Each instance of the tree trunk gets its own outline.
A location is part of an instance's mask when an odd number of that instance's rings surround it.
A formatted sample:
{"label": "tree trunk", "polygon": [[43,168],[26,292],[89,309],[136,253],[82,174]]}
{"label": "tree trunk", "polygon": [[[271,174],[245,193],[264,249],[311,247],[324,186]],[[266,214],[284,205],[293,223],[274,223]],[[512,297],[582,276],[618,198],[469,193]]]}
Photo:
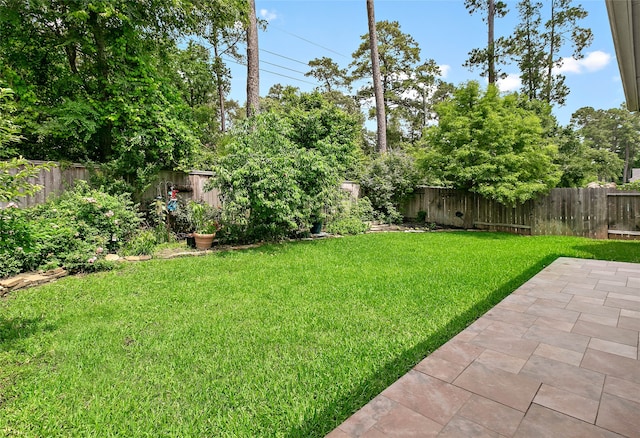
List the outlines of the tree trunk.
{"label": "tree trunk", "polygon": [[495,9],[495,0],[489,0],[488,9],[487,22],[488,20],[488,45],[487,47],[488,51],[487,55],[488,65],[488,80],[489,84],[495,84],[496,80],[495,63],[495,50],[494,31]]}
{"label": "tree trunk", "polygon": [[549,52],[547,62],[547,75],[545,87],[545,92],[543,98],[547,103],[551,103],[553,84],[553,68],[555,52],[556,49],[555,44],[556,35],[555,37],[555,25],[556,21],[555,10],[555,0],[551,0],[551,17],[549,21],[551,24],[549,40]]}
{"label": "tree trunk", "polygon": [[220,115],[220,132],[225,133],[226,131],[226,121],[224,101],[224,88],[221,77],[220,73],[219,66],[222,61],[220,57],[217,38],[215,38],[213,46],[214,52],[214,57],[216,61],[216,67],[215,72],[218,91],[218,95]]}
{"label": "tree trunk", "polygon": [[257,20],[255,6],[255,0],[249,0],[249,24],[247,28],[247,118],[259,111],[259,65]]}
{"label": "tree trunk", "polygon": [[623,183],[628,183],[632,175],[631,176],[630,155],[630,146],[628,142],[626,142],[625,145],[625,153],[624,166],[623,179]]}
{"label": "tree trunk", "polygon": [[384,101],[384,93],[381,78],[378,50],[375,18],[374,9],[374,0],[367,0],[367,9],[370,45],[371,53],[372,69],[374,89],[376,109],[377,127],[377,149],[379,153],[383,154],[387,152],[386,123],[386,117]]}

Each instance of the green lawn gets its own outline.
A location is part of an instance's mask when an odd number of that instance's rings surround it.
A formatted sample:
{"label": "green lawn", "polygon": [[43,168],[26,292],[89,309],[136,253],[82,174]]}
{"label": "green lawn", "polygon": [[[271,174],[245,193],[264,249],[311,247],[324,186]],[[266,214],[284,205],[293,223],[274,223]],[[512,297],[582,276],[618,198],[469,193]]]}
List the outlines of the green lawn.
{"label": "green lawn", "polygon": [[633,242],[596,241],[562,237],[519,237],[500,233],[410,233],[373,234],[346,238],[265,246],[259,249],[172,260],[130,264],[117,271],[65,279],[43,287],[20,291],[0,301],[0,436],[323,436],[419,361],[560,255],[640,262],[640,244]]}

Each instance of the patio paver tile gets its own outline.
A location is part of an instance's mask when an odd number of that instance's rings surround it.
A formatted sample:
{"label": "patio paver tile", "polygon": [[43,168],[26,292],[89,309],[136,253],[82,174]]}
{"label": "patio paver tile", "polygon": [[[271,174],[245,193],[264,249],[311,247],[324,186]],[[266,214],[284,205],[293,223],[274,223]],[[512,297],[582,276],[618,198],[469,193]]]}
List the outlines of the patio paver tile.
{"label": "patio paver tile", "polygon": [[640,384],[611,376],[607,376],[603,392],[617,396],[640,404]]}
{"label": "patio paver tile", "polygon": [[604,382],[604,374],[599,372],[581,368],[561,362],[534,355],[529,360],[520,373],[520,375],[535,379],[552,386],[572,392],[578,395],[596,400],[600,399]]}
{"label": "patio paver tile", "polygon": [[581,313],[580,318],[579,316],[578,321],[583,321],[588,322],[605,325],[613,327],[618,327],[618,321],[619,317],[609,317],[585,313]]}
{"label": "patio paver tile", "polygon": [[549,328],[533,325],[527,332],[523,337],[523,338],[552,345],[581,353],[585,351],[589,342],[589,337],[584,335],[565,332],[560,331]]}
{"label": "patio paver tile", "polygon": [[603,427],[628,437],[636,437],[640,436],[640,415],[637,414],[640,412],[640,403],[638,403],[605,393],[602,397],[596,425]]}
{"label": "patio paver tile", "polygon": [[500,321],[516,325],[520,325],[526,327],[531,326],[536,320],[535,316],[523,314],[522,312],[514,311],[497,307],[494,307],[485,314],[483,318],[492,321]]}
{"label": "patio paver tile", "polygon": [[499,369],[487,367],[481,364],[473,362],[454,382],[454,384],[469,391],[518,410],[526,412],[538,389],[541,382],[537,379],[521,375],[515,375]]}
{"label": "patio paver tile", "polygon": [[339,429],[353,437],[359,437],[376,424],[378,420],[386,415],[393,410],[393,409],[398,403],[383,396],[379,395],[349,418],[339,426]]}
{"label": "patio paver tile", "polygon": [[590,423],[595,423],[599,405],[599,401],[579,396],[571,392],[548,385],[543,383],[534,400],[535,403]]}
{"label": "patio paver tile", "polygon": [[633,359],[636,359],[638,355],[638,348],[634,346],[609,341],[596,338],[591,338],[591,341],[589,343],[589,348],[596,350],[602,351]]}
{"label": "patio paver tile", "polygon": [[621,316],[629,318],[633,318],[640,319],[640,311],[636,311],[625,309],[621,309],[620,313],[620,317]]}
{"label": "patio paver tile", "polygon": [[614,433],[595,426],[572,417],[555,411],[533,403],[531,408],[525,416],[514,436],[518,438],[610,438],[619,437],[620,435]]}
{"label": "patio paver tile", "polygon": [[416,371],[411,371],[381,393],[383,396],[396,401],[418,413],[445,426],[470,397],[471,393],[453,385]]}
{"label": "patio paver tile", "polygon": [[397,405],[386,415],[379,420],[375,425],[375,429],[383,433],[385,437],[392,438],[410,438],[415,437],[417,438],[436,437],[443,427],[443,426],[432,420],[423,416],[416,412],[402,405]]}
{"label": "patio paver tile", "polygon": [[463,437],[486,438],[499,438],[499,434],[488,429],[470,420],[463,417],[455,416],[445,427],[438,436],[440,438],[459,438]]}
{"label": "patio paver tile", "polygon": [[537,348],[538,342],[524,339],[522,337],[506,332],[487,329],[475,337],[471,342],[472,345],[490,349],[523,359],[527,359],[533,352]]}
{"label": "patio paver tile", "polygon": [[565,332],[571,332],[575,323],[576,322],[567,322],[551,318],[543,317],[538,317],[533,325],[538,326],[551,328]]}
{"label": "patio paver tile", "polygon": [[550,308],[546,306],[537,304],[532,304],[534,305],[530,306],[526,313],[530,315],[555,319],[562,321],[574,323],[576,322],[580,314],[579,312],[571,310],[562,309],[554,308]]}
{"label": "patio paver tile", "polygon": [[595,371],[637,383],[640,383],[640,361],[616,355],[609,353],[591,349],[587,349],[581,364],[581,368]]}
{"label": "patio paver tile", "polygon": [[638,331],[640,331],[640,319],[621,316],[618,321],[618,327],[620,328]]}
{"label": "patio paver tile", "polygon": [[605,302],[605,306],[613,307],[623,309],[627,309],[631,310],[640,311],[640,302],[630,300],[613,298],[607,298]]}
{"label": "patio paver tile", "polygon": [[476,358],[476,362],[491,367],[495,367],[514,374],[518,374],[526,362],[526,360],[503,353],[489,349],[486,349],[481,355]]}
{"label": "patio paver tile", "polygon": [[534,351],[534,355],[536,355],[562,362],[578,367],[583,359],[584,353],[574,351],[543,343],[540,343],[539,347]]}
{"label": "patio paver tile", "polygon": [[602,304],[597,304],[589,303],[578,300],[572,300],[568,305],[567,303],[566,309],[570,310],[574,310],[586,314],[596,315],[603,316],[612,318],[616,318],[619,316],[620,310],[616,308],[610,307],[603,307],[604,299],[602,299]]}
{"label": "patio paver tile", "polygon": [[636,331],[630,330],[582,321],[577,321],[572,330],[572,333],[584,335],[614,342],[623,343],[632,346],[637,346],[638,340],[638,332]]}
{"label": "patio paver tile", "polygon": [[607,297],[608,293],[607,291],[594,289],[593,287],[581,287],[573,285],[564,288],[562,293],[571,295],[604,299]]}
{"label": "patio paver tile", "polygon": [[437,357],[430,355],[414,367],[415,370],[450,383],[465,369],[465,366]]}
{"label": "patio paver tile", "polygon": [[448,342],[430,355],[462,365],[466,367],[478,356],[485,350],[483,348],[464,342]]}
{"label": "patio paver tile", "polygon": [[503,435],[510,436],[515,432],[524,416],[524,413],[520,411],[477,395],[473,395],[465,405],[460,410],[458,415],[462,416],[493,431],[497,432]]}

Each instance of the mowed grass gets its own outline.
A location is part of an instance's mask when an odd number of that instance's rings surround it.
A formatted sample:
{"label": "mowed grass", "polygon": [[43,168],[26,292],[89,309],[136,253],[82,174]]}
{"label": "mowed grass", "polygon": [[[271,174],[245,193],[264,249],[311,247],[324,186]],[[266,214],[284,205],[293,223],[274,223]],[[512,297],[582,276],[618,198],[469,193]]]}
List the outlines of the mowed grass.
{"label": "mowed grass", "polygon": [[258,249],[200,257],[129,264],[118,271],[63,279],[47,286],[20,291],[0,301],[0,436],[242,436],[323,436],[421,360],[557,257],[566,256],[639,262],[640,246],[634,242],[597,241],[563,237],[520,237],[500,233],[412,233],[375,234],[337,239],[264,246]]}

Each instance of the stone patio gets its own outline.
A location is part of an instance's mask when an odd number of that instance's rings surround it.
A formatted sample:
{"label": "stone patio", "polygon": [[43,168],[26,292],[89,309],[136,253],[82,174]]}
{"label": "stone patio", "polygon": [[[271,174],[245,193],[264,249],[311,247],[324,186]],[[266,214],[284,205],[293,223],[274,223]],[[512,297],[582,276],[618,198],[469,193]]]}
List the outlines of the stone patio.
{"label": "stone patio", "polygon": [[560,258],[514,292],[477,321],[429,356],[328,435],[329,438],[378,437],[640,437],[640,362],[638,354],[640,325],[640,264]]}

